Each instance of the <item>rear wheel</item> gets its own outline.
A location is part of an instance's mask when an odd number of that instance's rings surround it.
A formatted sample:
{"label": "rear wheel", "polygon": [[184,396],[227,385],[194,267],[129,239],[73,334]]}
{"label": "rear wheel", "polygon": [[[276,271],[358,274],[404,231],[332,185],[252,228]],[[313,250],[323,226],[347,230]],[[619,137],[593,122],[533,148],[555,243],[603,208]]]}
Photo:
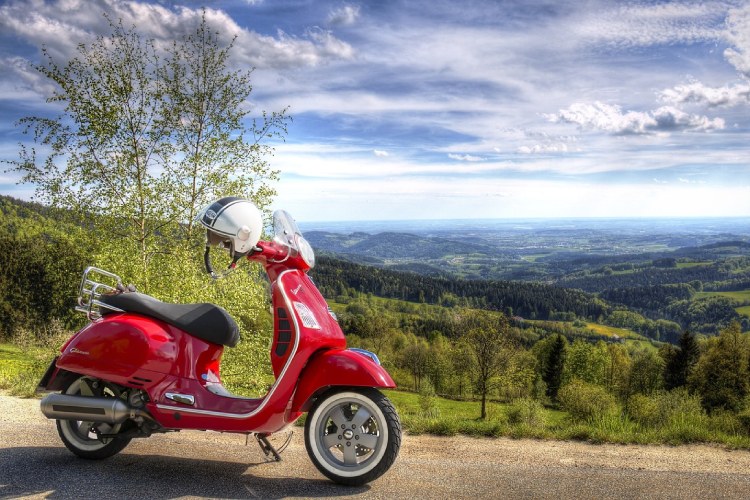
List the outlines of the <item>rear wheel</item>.
{"label": "rear wheel", "polygon": [[[125,424],[112,424],[70,420],[57,420],[57,429],[61,439],[67,448],[77,456],[88,459],[103,459],[117,454],[129,444],[131,438],[117,437],[100,437],[100,435],[110,435],[119,433]],[[73,381],[63,393],[71,395],[121,398],[122,393],[118,387],[98,380],[94,381],[83,377]]]}
{"label": "rear wheel", "polygon": [[401,425],[397,414],[390,401],[379,391],[368,388],[331,393],[321,398],[310,412],[305,424],[305,443],[308,454],[315,465],[324,475],[337,483],[356,486],[367,483],[379,477],[389,469],[396,459],[401,444]]}

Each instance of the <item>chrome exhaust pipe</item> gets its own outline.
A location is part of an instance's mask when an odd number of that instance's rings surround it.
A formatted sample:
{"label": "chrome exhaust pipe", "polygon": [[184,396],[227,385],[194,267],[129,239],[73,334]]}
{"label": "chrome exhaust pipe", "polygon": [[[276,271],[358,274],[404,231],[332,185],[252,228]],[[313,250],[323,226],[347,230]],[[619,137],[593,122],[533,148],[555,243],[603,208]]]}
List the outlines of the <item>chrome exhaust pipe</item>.
{"label": "chrome exhaust pipe", "polygon": [[41,411],[48,419],[67,420],[73,420],[113,424],[118,424],[135,417],[140,413],[123,401],[117,398],[91,397],[60,394],[49,394],[41,400]]}

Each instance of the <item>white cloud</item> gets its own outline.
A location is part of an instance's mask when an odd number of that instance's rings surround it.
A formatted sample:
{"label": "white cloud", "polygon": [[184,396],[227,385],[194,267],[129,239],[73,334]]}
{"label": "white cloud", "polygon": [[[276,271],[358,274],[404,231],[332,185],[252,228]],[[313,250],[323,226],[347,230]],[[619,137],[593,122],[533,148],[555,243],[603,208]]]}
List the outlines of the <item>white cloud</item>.
{"label": "white cloud", "polygon": [[24,99],[37,100],[39,96],[51,96],[55,89],[51,83],[32,67],[29,61],[21,57],[15,56],[12,57],[0,58],[0,60],[6,72],[4,78],[0,78],[0,100],[12,100],[16,101]]}
{"label": "white cloud", "polygon": [[608,9],[597,9],[589,14],[582,16],[578,23],[571,27],[577,36],[597,44],[603,43],[614,46],[625,47],[644,47],[659,44],[690,43],[720,39],[722,34],[721,23],[727,6],[725,2],[675,2],[659,4],[647,4],[629,3]]}
{"label": "white cloud", "polygon": [[731,10],[727,19],[727,32],[726,36],[728,40],[734,47],[727,48],[724,53],[725,58],[731,64],[741,73],[746,77],[750,78],[750,4],[741,9],[737,9]]}
{"label": "white cloud", "polygon": [[388,157],[389,155],[389,153],[387,151],[383,150],[379,150],[375,149],[377,150],[373,150],[373,154],[377,157]]}
{"label": "white cloud", "polygon": [[328,23],[332,25],[350,25],[356,22],[360,14],[360,6],[347,4],[331,11],[328,17]]}
{"label": "white cloud", "polygon": [[473,155],[467,154],[462,155],[456,154],[450,153],[452,154],[448,154],[448,157],[454,160],[470,162],[477,162],[484,161],[485,158]]}
{"label": "white cloud", "polygon": [[652,111],[644,112],[631,111],[623,112],[620,106],[607,104],[598,101],[590,104],[584,103],[575,103],[568,108],[561,110],[556,114],[546,116],[552,122],[560,122],[576,124],[583,128],[594,129],[618,135],[637,135],[676,131],[710,131],[724,128],[725,124],[723,119],[719,118],[711,119],[705,116],[689,114],[671,106],[664,106]]}
{"label": "white cloud", "polygon": [[750,103],[750,83],[739,83],[732,85],[727,85],[716,88],[707,86],[699,82],[693,82],[688,84],[678,85],[671,89],[666,89],[660,93],[660,98],[665,101],[675,104],[691,103],[704,104],[710,107],[730,107]]}
{"label": "white cloud", "polygon": [[[34,46],[47,46],[54,58],[66,60],[74,55],[78,44],[91,41],[97,35],[107,35],[111,31],[101,16],[105,12],[113,21],[122,20],[124,27],[137,26],[140,33],[147,37],[154,38],[158,45],[168,44],[178,36],[190,33],[200,20],[201,11],[182,6],[169,8],[159,4],[145,3],[133,0],[62,0],[47,2],[40,0],[23,1],[15,0],[0,6],[0,27],[8,33],[12,33]],[[299,36],[290,35],[280,30],[274,36],[263,35],[240,26],[224,11],[206,8],[206,19],[226,43],[236,36],[234,56],[238,62],[261,68],[284,68],[321,65],[333,60],[352,58],[353,48],[348,44],[336,38],[331,32],[312,27]]]}
{"label": "white cloud", "polygon": [[[366,182],[342,179],[328,180],[321,184],[305,179],[287,179],[281,187],[276,206],[286,208],[300,221],[343,220],[402,220],[406,217],[418,219],[497,217],[578,217],[699,216],[750,215],[750,204],[738,207],[737,200],[750,198],[750,187],[741,185],[726,187],[698,186],[690,184],[654,182],[649,178],[637,183],[621,184],[497,178],[493,179],[465,179],[459,183],[451,178],[402,178],[396,184],[388,179],[373,179]],[[320,204],[321,196],[325,197],[331,203]],[[701,198],[702,203],[695,203],[696,196]]]}

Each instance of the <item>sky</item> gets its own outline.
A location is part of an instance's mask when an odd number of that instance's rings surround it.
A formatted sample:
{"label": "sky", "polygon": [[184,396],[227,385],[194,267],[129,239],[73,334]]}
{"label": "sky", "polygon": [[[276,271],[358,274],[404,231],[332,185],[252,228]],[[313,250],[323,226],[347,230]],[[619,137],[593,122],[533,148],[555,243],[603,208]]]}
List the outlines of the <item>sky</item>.
{"label": "sky", "polygon": [[[292,118],[285,141],[278,144],[270,165],[281,172],[274,208],[287,208],[299,221],[578,217],[689,217],[750,215],[750,1],[657,2],[588,0],[443,1],[236,0],[232,1],[2,0],[0,10],[0,160],[14,160],[23,140],[16,123],[23,116],[50,113],[50,85],[29,66],[40,59],[40,47],[45,44],[59,61],[72,56],[77,45],[109,32],[103,12],[155,39],[167,41],[192,31],[205,5],[208,20],[227,40],[236,35],[232,68],[254,68],[251,102],[254,112],[288,110]],[[17,176],[0,167],[0,192],[22,198],[31,197],[34,186],[16,184]]]}

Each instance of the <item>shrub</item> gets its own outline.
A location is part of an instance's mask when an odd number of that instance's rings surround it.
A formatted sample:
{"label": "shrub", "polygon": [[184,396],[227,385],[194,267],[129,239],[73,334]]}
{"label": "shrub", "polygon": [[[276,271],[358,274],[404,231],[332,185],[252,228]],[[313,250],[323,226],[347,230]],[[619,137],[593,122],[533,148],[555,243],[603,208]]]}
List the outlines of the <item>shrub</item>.
{"label": "shrub", "polygon": [[618,412],[618,406],[615,397],[600,386],[574,379],[560,389],[558,396],[562,409],[568,412],[574,420],[590,422]]}
{"label": "shrub", "polygon": [[539,428],[544,426],[546,422],[546,417],[543,406],[536,400],[529,398],[522,398],[514,401],[508,406],[507,411],[508,423],[515,425],[525,425],[534,428]]}
{"label": "shrub", "polygon": [[744,432],[750,434],[750,409],[746,409],[735,416],[742,427]]}
{"label": "shrub", "polygon": [[628,398],[627,405],[627,412],[629,417],[634,421],[644,426],[653,427],[660,424],[661,418],[658,398],[647,396],[643,394],[633,394]]}
{"label": "shrub", "polygon": [[458,422],[452,418],[436,418],[434,419],[430,419],[426,429],[427,432],[431,434],[443,436],[453,436],[457,434],[459,429]]}
{"label": "shrub", "polygon": [[717,416],[715,421],[710,422],[701,405],[701,401],[699,395],[691,395],[684,387],[668,392],[661,392],[648,396],[637,394],[630,397],[628,401],[628,414],[631,419],[644,426],[656,429],[665,441],[676,443],[706,441],[710,439],[709,422],[712,429],[719,430],[723,432],[727,429],[734,433],[733,429],[739,427],[740,423],[735,417],[728,415]]}
{"label": "shrub", "polygon": [[499,437],[507,434],[507,422],[492,420],[462,420],[458,422],[457,432],[471,436],[486,437]]}
{"label": "shrub", "polygon": [[437,405],[436,394],[433,384],[428,380],[426,379],[422,381],[419,392],[419,404],[422,416],[429,418],[438,418],[440,415],[440,410]]}
{"label": "shrub", "polygon": [[486,406],[487,416],[486,420],[502,421],[507,423],[507,414],[504,410],[504,405],[488,401]]}
{"label": "shrub", "polygon": [[711,430],[723,433],[729,435],[736,435],[745,434],[747,431],[740,416],[729,411],[723,410],[717,410],[712,413],[709,419],[709,426]]}
{"label": "shrub", "polygon": [[701,398],[697,395],[691,395],[685,388],[679,388],[672,391],[660,393],[656,396],[659,402],[659,409],[662,421],[668,426],[677,428],[680,427],[706,428],[708,421],[707,416],[701,404]]}

